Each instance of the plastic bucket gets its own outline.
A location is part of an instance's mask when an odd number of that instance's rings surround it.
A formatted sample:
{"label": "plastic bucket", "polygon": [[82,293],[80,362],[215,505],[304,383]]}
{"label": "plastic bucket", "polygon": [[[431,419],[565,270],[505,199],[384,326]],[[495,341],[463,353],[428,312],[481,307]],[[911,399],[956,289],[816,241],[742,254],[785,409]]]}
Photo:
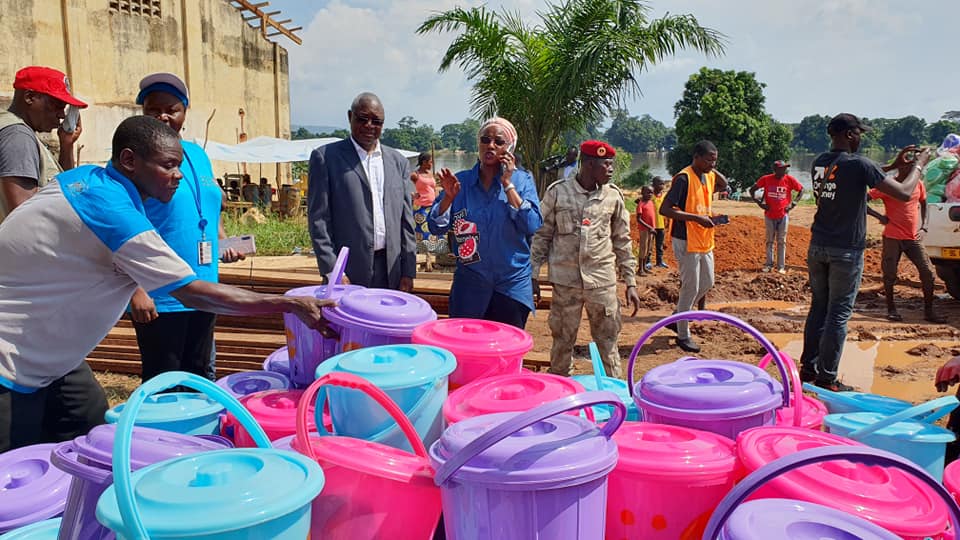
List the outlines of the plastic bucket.
{"label": "plastic bucket", "polygon": [[[368,381],[348,373],[332,373],[317,380],[307,389],[297,411],[297,433],[291,444],[294,449],[317,461],[324,471],[327,480],[323,492],[314,499],[311,523],[311,538],[336,540],[371,539],[383,540],[430,539],[438,522],[441,508],[440,491],[433,482],[433,472],[425,448],[412,424],[386,393]],[[309,424],[313,416],[314,396],[320,396],[315,409],[323,409],[326,392],[319,392],[322,387],[348,388],[364,394],[383,407],[395,422],[414,450],[413,454],[380,443],[332,435],[323,427],[312,437],[309,432]]]}
{"label": "plastic bucket", "polygon": [[606,540],[629,538],[656,540],[676,540],[682,538],[700,538],[707,519],[738,478],[739,471],[734,442],[718,434],[676,426],[639,422],[625,422],[613,437],[618,446],[619,458],[616,466],[609,475]]}
{"label": "plastic bucket", "polygon": [[[292,435],[296,432],[296,409],[303,395],[303,390],[270,390],[249,395],[240,399],[240,403],[250,412],[264,430],[271,441]],[[256,443],[250,435],[242,426],[235,415],[228,413],[224,417],[222,423],[222,431],[225,436],[232,439],[237,447],[257,447]]]}
{"label": "plastic bucket", "polygon": [[[827,415],[824,421],[828,432],[847,437],[861,442],[869,446],[897,454],[915,463],[939,481],[943,479],[945,453],[947,443],[954,441],[956,437],[952,431],[929,423],[957,408],[958,400],[952,396],[946,396],[901,411],[889,416],[874,412],[859,412]],[[917,417],[925,417],[925,423],[913,419]]]}
{"label": "plastic bucket", "polygon": [[[607,476],[617,463],[617,446],[610,438],[623,422],[627,409],[614,393],[607,392],[589,392],[566,397],[525,412],[484,415],[464,420],[448,428],[443,435],[430,449],[430,458],[437,471],[435,481],[441,488],[446,534],[453,538],[494,538],[501,540],[549,539],[554,540],[595,540],[604,536],[607,484]],[[614,416],[601,428],[584,419],[562,413],[601,403],[613,404]]]}
{"label": "plastic bucket", "polygon": [[875,412],[887,415],[891,415],[913,406],[910,402],[876,394],[856,392],[833,392],[807,383],[802,386],[804,390],[817,394],[818,398],[824,403],[828,410],[828,414],[833,414],[855,412]]}
{"label": "plastic bucket", "polygon": [[453,353],[457,360],[457,368],[449,377],[449,387],[451,391],[477,379],[499,375],[520,373],[524,356],[533,348],[533,338],[529,333],[513,326],[497,322],[475,319],[453,318],[424,323],[415,329],[411,336],[412,343],[441,347]]}
{"label": "plastic bucket", "polygon": [[437,315],[426,301],[416,296],[400,291],[381,289],[363,289],[344,294],[337,306],[323,308],[324,317],[340,329],[340,335],[336,350],[338,354],[372,346],[410,343],[412,333],[417,326],[437,319]]}
{"label": "plastic bucket", "polygon": [[[578,375],[570,377],[581,384],[585,391],[610,391],[619,396],[627,408],[627,421],[639,421],[639,412],[630,392],[628,384],[624,380],[607,376],[596,344],[592,341],[588,346],[594,371],[594,375]],[[592,408],[596,422],[606,422],[610,417],[613,411],[608,406],[601,405]]]}
{"label": "plastic bucket", "polygon": [[[192,392],[173,392],[149,396],[143,404],[141,413],[136,420],[137,425],[167,431],[191,435],[219,434],[220,417],[224,410],[223,406],[204,394]],[[122,403],[106,411],[105,418],[108,423],[118,423],[127,404]]]}
{"label": "plastic bucket", "polygon": [[289,378],[290,374],[290,362],[287,345],[279,348],[269,355],[267,357],[264,361],[263,366],[264,371],[279,373]]}
{"label": "plastic bucket", "polygon": [[[753,496],[759,498],[777,498],[808,502],[825,506],[863,518],[907,540],[919,540],[930,538],[937,540],[953,538],[953,531],[946,531],[949,520],[948,512],[937,495],[922,480],[901,470],[881,468],[848,461],[832,461],[812,465],[784,473],[766,482]],[[867,448],[860,443],[834,434],[795,427],[762,427],[745,431],[736,439],[738,456],[744,470],[749,473],[783,457],[790,456],[811,448],[831,447],[840,452],[850,451],[855,456],[858,449]],[[870,452],[882,452],[875,449],[868,448]]]}
{"label": "plastic bucket", "polygon": [[844,464],[873,470],[879,473],[892,472],[880,467],[894,467],[913,476],[919,483],[946,501],[954,531],[960,526],[960,509],[943,486],[924,471],[897,455],[868,447],[822,447],[807,449],[769,463],[751,474],[741,482],[725,497],[708,523],[703,539],[742,540],[757,540],[771,538],[784,538],[890,540],[900,538],[897,534],[860,517],[820,506],[789,500],[761,500],[739,505],[762,484],[800,467],[831,461],[843,460]]}
{"label": "plastic bucket", "polygon": [[960,461],[954,461],[945,467],[943,478],[943,484],[948,490],[954,498],[955,501],[960,502]]}
{"label": "plastic bucket", "polygon": [[[456,368],[456,360],[451,353],[438,347],[404,344],[365,348],[338,355],[321,364],[317,371],[317,379],[328,373],[351,373],[369,381],[385,392],[401,409],[414,426],[424,444],[430,444],[438,438],[442,430],[441,408],[447,399],[448,375]],[[330,420],[335,431],[342,436],[379,442],[408,452],[412,450],[407,439],[391,416],[384,411],[382,406],[365,393],[350,388],[332,387],[328,389]]]}
{"label": "plastic bucket", "polygon": [[[326,338],[318,331],[310,328],[292,313],[284,313],[283,317],[290,364],[290,378],[296,387],[301,388],[308,386],[314,379],[317,366],[322,362],[337,354],[337,339]],[[324,298],[338,300],[347,293],[364,288],[358,285],[345,285],[337,284],[330,286],[324,285],[295,288],[286,292],[285,296]],[[341,329],[336,324],[331,324],[331,329],[339,333]]]}
{"label": "plastic bucket", "polygon": [[233,397],[238,398],[254,393],[270,390],[286,390],[291,388],[290,380],[284,375],[280,373],[268,371],[246,371],[228,375],[217,380],[216,384],[227,390]]}
{"label": "plastic bucket", "polygon": [[[585,391],[580,383],[570,378],[549,374],[523,373],[515,375],[504,375],[478,379],[452,392],[442,407],[444,420],[447,426],[469,418],[487,414],[525,411],[570,395],[574,395]],[[578,411],[573,411],[569,414],[578,415]]]}
{"label": "plastic bucket", "polygon": [[[119,539],[173,538],[205,540],[237,540],[255,538],[302,540],[309,535],[310,503],[323,487],[323,472],[316,463],[301,455],[270,448],[270,442],[251,414],[224,390],[213,383],[195,375],[182,372],[166,372],[148,381],[134,391],[118,424],[113,453],[114,484],[105,491],[97,506],[97,519],[116,533]],[[147,397],[177,385],[185,385],[208,395],[222,404],[238,418],[261,448],[219,450],[175,458],[148,466],[131,474],[131,437],[136,416]]]}
{"label": "plastic bucket", "polygon": [[[51,461],[59,469],[72,476],[66,507],[63,514],[61,538],[65,540],[81,540],[106,538],[111,534],[95,518],[96,505],[103,491],[113,482],[112,471],[112,454],[117,424],[107,424],[94,427],[90,432],[73,440],[55,445],[51,454]],[[137,426],[133,431],[131,442],[131,462],[133,470],[174,457],[232,447],[230,442],[221,438],[213,439],[214,436],[191,436]]]}
{"label": "plastic bucket", "polygon": [[[791,402],[790,406],[777,409],[776,414],[776,425],[785,426],[796,425],[810,429],[822,430],[823,418],[829,413],[826,405],[819,400],[805,394],[801,394],[799,402],[801,406],[800,415],[800,424],[796,423],[797,417],[794,407],[795,401]],[[785,351],[779,351],[780,357],[786,365],[790,373],[792,388],[802,387],[796,364],[790,356]],[[772,360],[772,356],[768,353],[761,360],[757,366],[764,370]]]}
{"label": "plastic bucket", "polygon": [[38,444],[7,451],[0,455],[0,534],[14,530],[61,515],[66,505],[70,483],[70,476],[52,465],[50,461],[50,453],[55,444]]}
{"label": "plastic bucket", "polygon": [[[652,325],[640,338],[631,353],[627,376],[634,399],[645,421],[678,425],[712,432],[734,439],[740,431],[754,427],[774,424],[776,409],[791,406],[791,388],[794,395],[792,402],[798,404],[794,409],[794,423],[799,426],[802,422],[802,395],[799,385],[791,383],[788,368],[774,345],[750,325],[732,316],[710,311],[681,312],[667,317]],[[670,364],[657,366],[646,373],[639,383],[633,385],[633,368],[640,349],[655,332],[671,323],[685,320],[712,321],[724,322],[741,329],[756,339],[774,360],[779,371],[783,385],[774,380],[763,370],[755,366],[727,360],[703,360],[687,357]]]}
{"label": "plastic bucket", "polygon": [[0,534],[0,539],[5,540],[54,540],[58,538],[61,522],[61,518],[55,518],[42,521],[13,530],[4,534]]}

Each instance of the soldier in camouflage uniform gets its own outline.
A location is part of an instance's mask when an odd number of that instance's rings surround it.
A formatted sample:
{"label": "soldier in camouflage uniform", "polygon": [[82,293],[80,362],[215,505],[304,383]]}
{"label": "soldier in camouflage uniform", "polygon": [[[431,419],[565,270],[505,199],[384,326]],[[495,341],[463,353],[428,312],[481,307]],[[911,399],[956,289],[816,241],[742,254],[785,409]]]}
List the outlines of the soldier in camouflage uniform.
{"label": "soldier in camouflage uniform", "polygon": [[537,280],[542,263],[549,262],[549,280],[554,285],[549,324],[553,337],[550,372],[565,376],[570,374],[573,347],[576,341],[583,307],[586,307],[592,338],[597,343],[608,376],[622,377],[617,341],[622,325],[619,299],[616,291],[617,269],[627,285],[626,301],[634,307],[632,317],[639,307],[635,276],[636,261],[632,253],[628,213],[620,189],[608,182],[613,175],[614,148],[600,141],[586,141],[581,146],[580,171],[573,177],[553,183],[546,190],[541,203],[543,224],[534,237],[531,253],[535,293],[540,293]]}

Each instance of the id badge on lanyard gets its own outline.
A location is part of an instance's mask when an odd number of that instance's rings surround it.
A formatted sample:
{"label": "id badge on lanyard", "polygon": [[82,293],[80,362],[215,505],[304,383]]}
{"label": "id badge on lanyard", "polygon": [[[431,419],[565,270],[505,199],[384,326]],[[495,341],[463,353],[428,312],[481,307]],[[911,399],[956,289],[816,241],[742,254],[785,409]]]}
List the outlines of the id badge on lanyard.
{"label": "id badge on lanyard", "polygon": [[202,266],[212,264],[214,259],[212,243],[206,239],[205,233],[205,229],[208,223],[206,219],[202,216],[201,185],[200,180],[192,163],[188,156],[184,154],[184,160],[190,168],[195,182],[195,191],[194,195],[199,218],[198,225],[200,233],[200,239],[197,244],[198,264]]}

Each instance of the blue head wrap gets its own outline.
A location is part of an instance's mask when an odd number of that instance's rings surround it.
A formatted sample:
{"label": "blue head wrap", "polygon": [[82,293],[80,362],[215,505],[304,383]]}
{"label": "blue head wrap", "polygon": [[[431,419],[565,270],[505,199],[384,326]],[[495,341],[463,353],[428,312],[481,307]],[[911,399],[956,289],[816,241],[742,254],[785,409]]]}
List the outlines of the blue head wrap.
{"label": "blue head wrap", "polygon": [[147,95],[156,92],[162,92],[170,94],[177,98],[183,103],[185,107],[189,107],[189,101],[186,95],[180,90],[174,86],[167,83],[159,82],[150,85],[140,91],[136,98],[136,104],[142,105]]}

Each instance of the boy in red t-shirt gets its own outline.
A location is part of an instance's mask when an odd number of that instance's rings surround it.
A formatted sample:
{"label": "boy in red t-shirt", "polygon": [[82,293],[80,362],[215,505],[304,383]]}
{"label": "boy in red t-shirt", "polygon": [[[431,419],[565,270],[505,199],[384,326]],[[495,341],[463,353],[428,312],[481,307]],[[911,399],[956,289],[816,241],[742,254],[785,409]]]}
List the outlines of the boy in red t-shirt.
{"label": "boy in red t-shirt", "polygon": [[[790,163],[778,159],[773,165],[774,173],[763,176],[757,180],[750,191],[752,199],[764,210],[766,230],[766,259],[762,272],[771,272],[774,263],[773,252],[774,243],[777,243],[777,271],[781,274],[785,274],[786,237],[789,223],[788,214],[796,205],[802,197],[803,187],[795,177],[786,173]],[[765,192],[762,200],[757,200],[757,193],[762,188]],[[791,199],[791,190],[796,192],[795,198]]]}
{"label": "boy in red t-shirt", "polygon": [[643,186],[641,189],[641,198],[637,200],[638,205],[636,210],[639,233],[639,245],[638,258],[641,262],[640,268],[641,272],[647,274],[652,273],[652,265],[650,259],[651,249],[655,233],[655,225],[656,215],[653,200],[653,192],[651,186]]}
{"label": "boy in red t-shirt", "polygon": [[918,270],[923,290],[925,320],[935,323],[945,323],[946,319],[934,311],[933,304],[935,279],[931,262],[920,240],[921,232],[926,232],[927,209],[925,188],[922,182],[918,182],[916,188],[908,201],[901,201],[874,188],[868,192],[869,199],[881,199],[884,204],[886,215],[881,215],[868,206],[867,213],[874,216],[885,226],[883,231],[881,268],[887,309],[887,318],[892,321],[903,321],[896,308],[894,298],[894,285],[897,281],[898,265],[902,254],[905,254]]}

